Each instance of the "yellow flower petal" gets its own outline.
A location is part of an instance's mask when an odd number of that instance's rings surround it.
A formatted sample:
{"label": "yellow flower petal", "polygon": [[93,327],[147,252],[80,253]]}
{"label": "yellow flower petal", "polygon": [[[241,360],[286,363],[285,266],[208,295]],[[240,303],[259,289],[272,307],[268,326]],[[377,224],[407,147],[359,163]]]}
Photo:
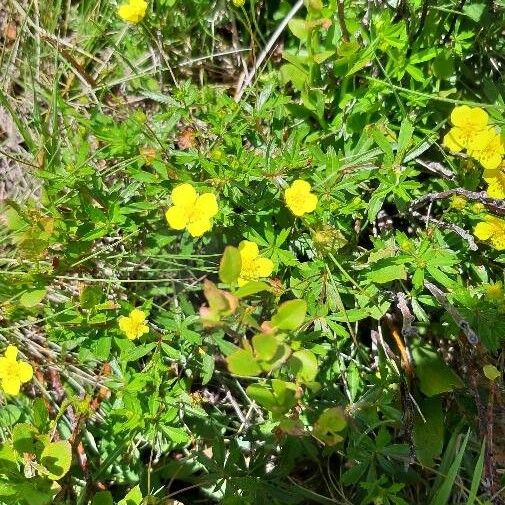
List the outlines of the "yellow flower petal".
{"label": "yellow flower petal", "polygon": [[21,383],[19,379],[15,377],[8,377],[3,379],[2,378],[1,386],[3,390],[6,394],[13,395],[18,395],[20,391]]}
{"label": "yellow flower petal", "polygon": [[211,193],[202,193],[196,200],[193,213],[201,218],[211,218],[215,216],[218,212],[218,205],[217,200],[215,195]]}
{"label": "yellow flower petal", "polygon": [[0,379],[4,378],[8,375],[9,371],[9,365],[11,361],[4,357],[0,357]]}
{"label": "yellow flower petal", "polygon": [[28,363],[23,361],[20,361],[18,365],[18,374],[19,380],[23,383],[27,382],[31,380],[33,376],[33,370],[32,366]]}
{"label": "yellow flower petal", "polygon": [[257,244],[251,241],[244,240],[240,242],[239,247],[238,247],[242,260],[251,260],[255,258],[259,255],[259,249]]}
{"label": "yellow flower petal", "polygon": [[200,220],[193,221],[187,225],[187,230],[191,236],[196,237],[202,236],[205,232],[209,231],[212,227],[212,220],[203,218],[205,219],[198,219]]}
{"label": "yellow flower petal", "polygon": [[478,107],[475,108],[464,105],[455,107],[451,114],[451,121],[453,125],[465,128],[470,127],[477,129],[483,128],[487,125],[489,117],[486,111]]}
{"label": "yellow flower petal", "polygon": [[446,147],[453,152],[457,152],[461,151],[465,146],[460,143],[461,137],[458,137],[458,133],[455,128],[453,128],[444,136],[442,144]]}
{"label": "yellow flower petal", "polygon": [[474,229],[474,234],[478,239],[483,240],[487,240],[492,236],[494,231],[495,231],[493,226],[489,223],[487,222],[479,222]]}
{"label": "yellow flower petal", "polygon": [[168,224],[171,228],[176,230],[180,230],[184,229],[187,225],[189,220],[190,215],[188,209],[183,207],[177,206],[172,206],[166,211],[165,216]]}
{"label": "yellow flower petal", "polygon": [[306,181],[299,179],[297,180],[296,180],[292,183],[291,188],[294,191],[304,193],[308,193],[311,191],[311,187],[309,183]]}
{"label": "yellow flower petal", "polygon": [[489,178],[484,179],[488,185],[486,192],[489,197],[499,199],[505,199],[505,175],[500,175],[500,176]]}
{"label": "yellow flower petal", "polygon": [[9,360],[15,361],[17,359],[18,351],[17,347],[13,346],[14,345],[9,345],[6,350],[5,353],[5,357]]}
{"label": "yellow flower petal", "polygon": [[259,257],[254,260],[255,266],[255,270],[258,277],[266,277],[270,276],[274,268],[274,264],[271,259]]}
{"label": "yellow flower petal", "polygon": [[192,207],[194,206],[198,196],[196,191],[192,185],[188,183],[184,183],[174,188],[171,193],[172,202],[174,206],[183,207]]}
{"label": "yellow flower petal", "polygon": [[307,195],[304,206],[304,213],[309,213],[314,211],[317,205],[318,199],[316,195],[312,193],[311,193]]}
{"label": "yellow flower petal", "polygon": [[139,324],[145,321],[146,317],[146,315],[142,310],[135,308],[130,313],[129,317],[133,324]]}

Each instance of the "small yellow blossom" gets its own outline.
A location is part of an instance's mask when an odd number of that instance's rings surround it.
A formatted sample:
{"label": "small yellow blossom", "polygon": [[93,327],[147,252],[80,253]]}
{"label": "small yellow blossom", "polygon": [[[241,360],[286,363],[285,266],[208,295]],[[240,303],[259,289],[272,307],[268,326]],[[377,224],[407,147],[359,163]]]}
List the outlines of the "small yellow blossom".
{"label": "small yellow blossom", "polygon": [[236,7],[243,7],[245,3],[245,0],[232,0],[233,5]]}
{"label": "small yellow blossom", "polygon": [[173,205],[166,212],[166,219],[170,227],[177,230],[187,229],[191,236],[196,237],[201,236],[212,228],[212,218],[218,213],[218,205],[215,195],[211,193],[198,194],[191,184],[185,183],[174,188],[171,195]]}
{"label": "small yellow blossom", "polygon": [[503,300],[504,296],[503,283],[500,281],[494,283],[485,285],[485,296],[487,300],[495,302],[499,302]]}
{"label": "small yellow blossom", "polygon": [[247,240],[240,242],[238,249],[239,249],[241,260],[241,269],[238,281],[239,286],[242,286],[251,281],[270,276],[274,268],[274,264],[270,259],[261,257],[259,253],[258,244]]}
{"label": "small yellow blossom", "polygon": [[117,12],[118,16],[124,21],[132,24],[136,24],[140,22],[145,17],[147,9],[147,2],[144,0],[129,0],[128,2],[124,3],[118,7]]}
{"label": "small yellow blossom", "polygon": [[474,229],[474,235],[479,239],[484,241],[489,240],[494,248],[498,250],[505,250],[505,220],[490,215],[485,216],[484,221],[479,222]]}
{"label": "small yellow blossom", "polygon": [[488,170],[496,169],[501,165],[505,151],[505,147],[502,136],[493,128],[487,128],[472,137],[469,141],[467,146],[469,155],[480,162],[483,167]]}
{"label": "small yellow blossom", "polygon": [[18,395],[22,384],[31,380],[33,376],[33,368],[29,363],[22,361],[17,361],[18,348],[10,344],[6,349],[4,357],[0,357],[0,386],[3,391],[8,394],[13,395]]}
{"label": "small yellow blossom", "polygon": [[451,199],[450,203],[450,207],[457,210],[463,210],[466,206],[467,202],[465,198],[459,195],[454,195]]}
{"label": "small yellow blossom", "polygon": [[452,151],[457,152],[468,147],[469,143],[475,135],[479,133],[487,127],[489,117],[486,111],[478,107],[471,107],[465,105],[455,107],[451,114],[451,122],[453,126],[449,132],[444,136],[443,144]]}
{"label": "small yellow blossom", "polygon": [[142,310],[135,308],[130,313],[128,317],[124,316],[119,317],[118,322],[120,330],[124,332],[129,340],[133,340],[149,332],[149,327],[145,322],[146,318],[146,314]]}
{"label": "small yellow blossom", "polygon": [[303,214],[313,212],[317,205],[318,199],[316,195],[311,192],[311,187],[309,183],[303,180],[298,179],[293,182],[292,185],[285,190],[284,198],[287,206],[295,216],[302,216]]}

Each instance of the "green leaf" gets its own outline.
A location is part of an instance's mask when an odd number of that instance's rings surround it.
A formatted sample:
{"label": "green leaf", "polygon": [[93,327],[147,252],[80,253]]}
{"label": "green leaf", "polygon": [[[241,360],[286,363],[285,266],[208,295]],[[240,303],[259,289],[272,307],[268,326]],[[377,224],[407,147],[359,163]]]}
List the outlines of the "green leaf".
{"label": "green leaf", "polygon": [[21,423],[14,426],[12,434],[13,444],[15,450],[21,455],[25,453],[34,454],[36,453],[37,433],[36,429],[29,424],[25,423]]}
{"label": "green leaf", "polygon": [[41,398],[35,398],[33,405],[33,425],[37,428],[39,432],[43,433],[47,431],[49,423],[49,415],[47,407],[44,400]]}
{"label": "green leaf", "polygon": [[113,505],[113,499],[111,493],[108,491],[98,491],[94,496],[92,501],[92,505]]}
{"label": "green leaf", "polygon": [[300,18],[294,18],[289,21],[288,26],[293,35],[299,39],[303,41],[307,40],[310,31],[307,23],[304,19]]}
{"label": "green leaf", "polygon": [[264,361],[268,361],[272,359],[275,355],[277,351],[279,344],[275,336],[271,334],[258,334],[252,337],[252,343],[254,348],[254,352],[257,358]]}
{"label": "green leaf", "polygon": [[137,485],[129,491],[125,498],[119,501],[117,505],[141,505],[143,498],[142,494],[140,490],[140,487]]}
{"label": "green leaf", "polygon": [[288,63],[281,66],[280,71],[282,83],[286,84],[290,81],[299,92],[303,89],[308,78],[308,73],[299,67],[294,65],[290,63]]}
{"label": "green leaf", "polygon": [[276,313],[272,318],[272,325],[281,330],[293,331],[299,328],[305,319],[307,308],[307,303],[303,300],[290,300],[280,305]]}
{"label": "green leaf", "polygon": [[421,464],[428,467],[434,467],[434,458],[436,458],[442,453],[444,438],[444,418],[442,408],[442,401],[440,397],[428,398],[416,399],[423,417],[417,413],[414,423],[414,429],[413,434],[416,452],[417,457]]}
{"label": "green leaf", "polygon": [[298,381],[305,383],[312,382],[315,378],[318,372],[318,362],[316,357],[312,351],[306,349],[302,349],[293,353],[293,354],[289,361],[289,364]]}
{"label": "green leaf", "polygon": [[406,280],[407,274],[405,266],[400,264],[401,265],[392,265],[384,267],[368,272],[367,277],[370,281],[375,283],[382,284],[388,283],[394,280]]}
{"label": "green leaf", "polygon": [[482,481],[482,477],[484,465],[485,451],[486,444],[486,440],[483,440],[481,447],[480,453],[477,461],[475,465],[469,494],[465,505],[473,505],[477,496],[478,491]]}
{"label": "green leaf", "polygon": [[235,291],[234,295],[239,298],[244,298],[260,292],[266,291],[270,291],[271,289],[270,285],[263,281],[251,281],[246,284]]}
{"label": "green leaf", "polygon": [[0,427],[8,428],[12,426],[18,421],[21,416],[21,410],[15,405],[8,404],[1,407],[0,410]]}
{"label": "green leaf", "polygon": [[236,284],[241,270],[241,258],[240,253],[238,248],[230,246],[227,246],[224,251],[223,255],[221,259],[219,271],[219,277],[221,281],[226,284]]}
{"label": "green leaf", "polygon": [[58,480],[64,476],[70,469],[72,458],[72,451],[70,443],[65,440],[55,442],[51,442],[45,446],[42,452],[40,460],[42,466],[44,466],[47,471],[47,475],[50,480]]}
{"label": "green leaf", "polygon": [[290,410],[296,403],[296,393],[297,389],[295,384],[276,379],[271,380],[271,387],[263,383],[252,384],[247,387],[246,391],[249,397],[257,402],[261,406],[275,414],[282,414]]}
{"label": "green leaf", "polygon": [[315,437],[328,445],[334,445],[342,441],[343,437],[339,433],[345,429],[347,424],[345,413],[341,407],[332,407],[325,410],[314,424],[313,431]]}
{"label": "green leaf", "polygon": [[11,446],[3,443],[0,447],[0,474],[7,474],[5,475],[13,474],[17,474],[19,469],[18,464],[18,459],[16,453]]}
{"label": "green leaf", "polygon": [[88,310],[93,308],[97,305],[101,303],[104,298],[104,294],[101,288],[97,286],[88,286],[83,289],[80,295],[79,299],[82,307],[83,308]]}
{"label": "green leaf", "polygon": [[241,376],[256,376],[261,373],[261,369],[255,359],[251,350],[247,349],[239,349],[229,356],[226,359],[229,371],[233,374]]}
{"label": "green leaf", "polygon": [[38,289],[23,293],[21,296],[19,301],[22,306],[26,308],[30,308],[35,306],[40,303],[46,294],[46,289]]}
{"label": "green leaf", "polygon": [[451,495],[452,488],[457,477],[462,459],[464,455],[470,434],[470,430],[468,430],[464,440],[449,469],[448,473],[443,480],[441,486],[437,490],[430,504],[431,505],[446,505]]}
{"label": "green leaf", "polygon": [[412,351],[415,364],[416,374],[419,381],[420,390],[429,397],[443,393],[452,391],[456,388],[463,387],[463,382],[455,372],[444,362],[440,356],[429,348],[418,345],[414,345]]}

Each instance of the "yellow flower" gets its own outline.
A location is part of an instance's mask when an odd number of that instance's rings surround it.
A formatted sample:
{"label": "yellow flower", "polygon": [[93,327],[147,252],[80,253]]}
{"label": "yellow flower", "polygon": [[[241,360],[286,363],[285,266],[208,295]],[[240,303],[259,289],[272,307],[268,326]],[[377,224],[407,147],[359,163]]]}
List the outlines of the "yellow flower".
{"label": "yellow flower", "polygon": [[474,108],[464,105],[455,107],[451,114],[451,122],[453,126],[449,132],[445,136],[442,143],[452,151],[456,152],[468,147],[469,142],[474,136],[487,127],[488,121],[488,113],[479,107]]}
{"label": "yellow flower", "polygon": [[118,7],[117,12],[118,16],[124,21],[132,24],[136,24],[140,22],[145,16],[147,8],[147,2],[144,0],[129,0],[128,2],[123,4]]}
{"label": "yellow flower", "polygon": [[31,380],[33,376],[33,368],[29,363],[22,361],[17,361],[18,348],[10,344],[6,349],[4,357],[0,357],[0,385],[4,392],[11,395],[18,395],[22,384]]}
{"label": "yellow flower", "polygon": [[241,269],[238,281],[239,286],[242,286],[253,280],[256,280],[263,277],[268,277],[272,273],[274,266],[273,262],[270,259],[261,257],[259,254],[258,244],[250,241],[242,241],[238,246],[241,258]]}
{"label": "yellow flower", "polygon": [[245,0],[232,0],[232,4],[233,3],[235,7],[243,7],[245,3]]}
{"label": "yellow flower", "polygon": [[501,165],[503,157],[505,153],[505,147],[501,135],[493,128],[487,128],[471,138],[469,141],[467,146],[469,155],[480,162],[483,167],[488,170],[492,170],[497,168]]}
{"label": "yellow flower", "polygon": [[501,199],[505,199],[505,172],[504,168],[499,168],[495,170],[484,170],[483,177],[484,181],[488,184],[487,190],[487,195],[492,198]]}
{"label": "yellow flower", "polygon": [[218,205],[215,195],[211,193],[198,194],[191,184],[185,183],[174,188],[171,195],[173,205],[166,212],[166,219],[170,227],[177,230],[187,229],[191,236],[196,237],[201,236],[212,228],[212,218],[218,213]]}
{"label": "yellow flower", "polygon": [[141,310],[136,308],[131,311],[128,317],[124,316],[119,317],[118,322],[119,327],[126,335],[127,339],[133,340],[149,332],[149,328],[147,324],[145,324],[146,314]]}
{"label": "yellow flower", "polygon": [[306,213],[309,213],[315,210],[318,200],[317,196],[311,192],[311,187],[309,183],[303,180],[297,180],[293,181],[292,185],[285,190],[284,198],[287,206],[294,215],[301,216]]}
{"label": "yellow flower", "polygon": [[486,215],[483,221],[479,222],[474,229],[474,235],[481,240],[489,240],[494,248],[498,250],[505,250],[505,220],[503,220],[491,215]]}
{"label": "yellow flower", "polygon": [[499,281],[491,284],[485,284],[485,296],[489,301],[493,301],[498,302],[502,300],[504,296],[503,283]]}

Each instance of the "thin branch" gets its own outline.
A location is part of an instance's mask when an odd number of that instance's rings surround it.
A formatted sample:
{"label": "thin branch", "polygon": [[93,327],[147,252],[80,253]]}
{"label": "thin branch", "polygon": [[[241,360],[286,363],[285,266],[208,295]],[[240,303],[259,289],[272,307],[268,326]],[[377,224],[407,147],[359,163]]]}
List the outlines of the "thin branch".
{"label": "thin branch", "polygon": [[473,345],[478,344],[480,340],[478,336],[465,319],[461,315],[457,309],[448,301],[446,294],[433,284],[427,281],[425,281],[424,285],[436,299],[440,304],[449,314],[454,321],[465,335],[469,343]]}
{"label": "thin branch", "polygon": [[488,197],[485,192],[475,192],[460,188],[457,188],[440,192],[430,193],[412,201],[409,207],[409,212],[412,212],[423,205],[431,203],[437,200],[441,200],[449,198],[452,196],[457,195],[462,196],[468,200],[479,202],[494,213],[501,216],[505,216],[505,200],[501,200]]}

